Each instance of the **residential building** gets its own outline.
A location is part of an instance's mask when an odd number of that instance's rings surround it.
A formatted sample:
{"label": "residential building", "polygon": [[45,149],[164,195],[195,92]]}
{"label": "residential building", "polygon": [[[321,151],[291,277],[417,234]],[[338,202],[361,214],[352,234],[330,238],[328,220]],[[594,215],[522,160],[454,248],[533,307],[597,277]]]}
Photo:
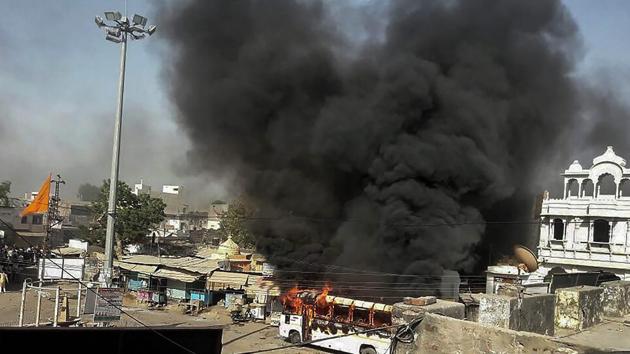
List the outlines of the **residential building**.
{"label": "residential building", "polygon": [[210,230],[216,230],[220,229],[220,219],[222,215],[227,212],[229,205],[225,202],[220,200],[216,200],[211,203],[210,210],[208,214],[207,224],[206,228]]}
{"label": "residential building", "polygon": [[603,154],[594,158],[590,168],[585,168],[576,160],[563,172],[564,190],[562,198],[550,198],[549,193],[545,191],[540,214],[541,219],[538,248],[538,256],[542,268],[547,270],[557,266],[561,267],[570,272],[594,271],[601,270],[611,272],[624,279],[630,279],[630,169],[626,168],[626,160],[616,154],[610,145]]}
{"label": "residential building", "polygon": [[162,192],[163,194],[182,195],[183,195],[183,187],[178,185],[163,185]]}
{"label": "residential building", "polygon": [[151,194],[151,186],[144,184],[143,180],[141,178],[140,183],[138,183],[134,184],[134,187],[133,194],[137,195],[144,194]]}
{"label": "residential building", "polygon": [[68,227],[89,226],[92,221],[93,223],[93,215],[90,209],[90,202],[60,202],[59,209],[60,216],[63,218],[62,224],[64,227]]}

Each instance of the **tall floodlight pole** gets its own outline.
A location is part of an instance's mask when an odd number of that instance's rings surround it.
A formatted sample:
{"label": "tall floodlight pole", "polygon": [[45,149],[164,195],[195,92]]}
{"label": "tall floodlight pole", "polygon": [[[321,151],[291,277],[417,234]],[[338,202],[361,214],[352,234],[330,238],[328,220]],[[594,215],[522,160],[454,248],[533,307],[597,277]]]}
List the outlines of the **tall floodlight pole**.
{"label": "tall floodlight pole", "polygon": [[124,86],[127,42],[128,38],[136,40],[144,38],[146,34],[151,35],[155,32],[157,26],[153,25],[146,28],[147,18],[135,14],[131,22],[126,16],[122,16],[120,12],[105,12],[105,18],[114,24],[106,24],[104,20],[98,16],[95,19],[97,26],[104,29],[106,33],[106,39],[115,43],[121,43],[120,68],[118,90],[118,99],[114,133],[109,195],[107,215],[107,221],[105,247],[105,260],[101,277],[101,281],[107,286],[111,286],[113,263],[113,251],[116,216],[117,192],[117,186],[119,170],[120,148],[122,121]]}

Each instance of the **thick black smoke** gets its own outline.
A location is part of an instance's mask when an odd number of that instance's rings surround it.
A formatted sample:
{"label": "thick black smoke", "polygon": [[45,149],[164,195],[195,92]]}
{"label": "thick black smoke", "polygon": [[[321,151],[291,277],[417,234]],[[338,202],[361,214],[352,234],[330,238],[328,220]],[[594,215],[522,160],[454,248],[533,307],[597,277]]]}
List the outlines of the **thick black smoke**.
{"label": "thick black smoke", "polygon": [[[470,269],[478,260],[473,251],[482,240],[499,248],[524,239],[527,228],[509,226],[485,228],[483,220],[531,220],[533,197],[530,180],[535,178],[539,161],[565,144],[563,133],[576,115],[576,94],[570,77],[580,48],[576,25],[560,1],[395,1],[390,4],[384,33],[369,35],[338,30],[343,19],[330,10],[331,3],[312,1],[209,1],[188,1],[182,10],[162,9],[161,27],[174,53],[168,64],[167,77],[173,101],[180,112],[178,118],[192,140],[191,164],[213,175],[235,173],[235,185],[255,201],[261,221],[252,222],[259,249],[280,264],[320,263],[399,273],[427,274],[446,268]],[[371,13],[364,7],[356,10]]]}

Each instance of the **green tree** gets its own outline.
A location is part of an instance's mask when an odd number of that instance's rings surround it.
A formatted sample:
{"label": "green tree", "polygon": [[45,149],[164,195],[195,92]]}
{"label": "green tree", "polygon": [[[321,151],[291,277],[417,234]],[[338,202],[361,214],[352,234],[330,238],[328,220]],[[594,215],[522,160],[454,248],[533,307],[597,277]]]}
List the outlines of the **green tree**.
{"label": "green tree", "polygon": [[82,201],[86,201],[93,202],[97,200],[99,196],[100,192],[100,190],[98,186],[93,185],[89,183],[85,183],[81,185],[80,185],[78,189],[78,192],[77,197]]}
{"label": "green tree", "polygon": [[11,182],[7,181],[5,181],[0,183],[0,206],[8,206],[10,205],[10,201],[9,197]]}
{"label": "green tree", "polygon": [[[125,183],[119,180],[117,194],[117,209],[115,231],[116,237],[117,253],[121,255],[123,246],[131,243],[142,243],[148,241],[146,235],[163,221],[165,217],[164,210],[166,205],[160,198],[153,198],[148,195],[144,194],[138,196],[132,193],[131,188]],[[96,227],[92,231],[93,237],[100,244],[104,244],[107,219],[107,213],[109,189],[109,180],[105,180],[101,188],[97,199],[91,204],[91,208],[97,219]]]}
{"label": "green tree", "polygon": [[255,246],[255,241],[253,236],[247,226],[247,222],[254,214],[255,210],[251,204],[243,197],[239,197],[230,203],[226,211],[220,215],[220,227],[219,231],[223,239],[227,239],[227,237],[231,235],[233,240],[242,247],[251,247]]}

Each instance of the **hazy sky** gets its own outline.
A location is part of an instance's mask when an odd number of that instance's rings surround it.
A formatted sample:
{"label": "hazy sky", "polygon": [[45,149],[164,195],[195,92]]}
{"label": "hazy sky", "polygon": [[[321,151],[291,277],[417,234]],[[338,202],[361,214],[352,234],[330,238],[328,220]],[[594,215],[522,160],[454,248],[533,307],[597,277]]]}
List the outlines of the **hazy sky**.
{"label": "hazy sky", "polygon": [[[59,173],[68,181],[63,193],[65,197],[74,197],[79,184],[86,182],[97,184],[109,176],[119,61],[119,45],[105,41],[103,32],[94,25],[94,16],[111,9],[124,10],[124,1],[35,0],[0,0],[0,128],[0,180],[11,180],[14,196],[36,190],[48,172]],[[192,176],[186,167],[187,139],[178,127],[161,78],[161,58],[167,54],[161,41],[159,24],[154,37],[130,43],[128,53],[120,178],[132,184],[141,178],[156,189],[163,184],[181,184],[194,191],[200,201],[226,197],[221,182],[202,176]],[[594,1],[586,0],[565,1],[581,29],[585,46],[585,52],[576,75],[619,87],[626,103],[630,97],[630,44],[626,37],[630,30],[630,2],[621,0]],[[152,24],[155,10],[150,1],[128,0],[128,14],[144,13]],[[627,158],[630,151],[617,151]]]}

